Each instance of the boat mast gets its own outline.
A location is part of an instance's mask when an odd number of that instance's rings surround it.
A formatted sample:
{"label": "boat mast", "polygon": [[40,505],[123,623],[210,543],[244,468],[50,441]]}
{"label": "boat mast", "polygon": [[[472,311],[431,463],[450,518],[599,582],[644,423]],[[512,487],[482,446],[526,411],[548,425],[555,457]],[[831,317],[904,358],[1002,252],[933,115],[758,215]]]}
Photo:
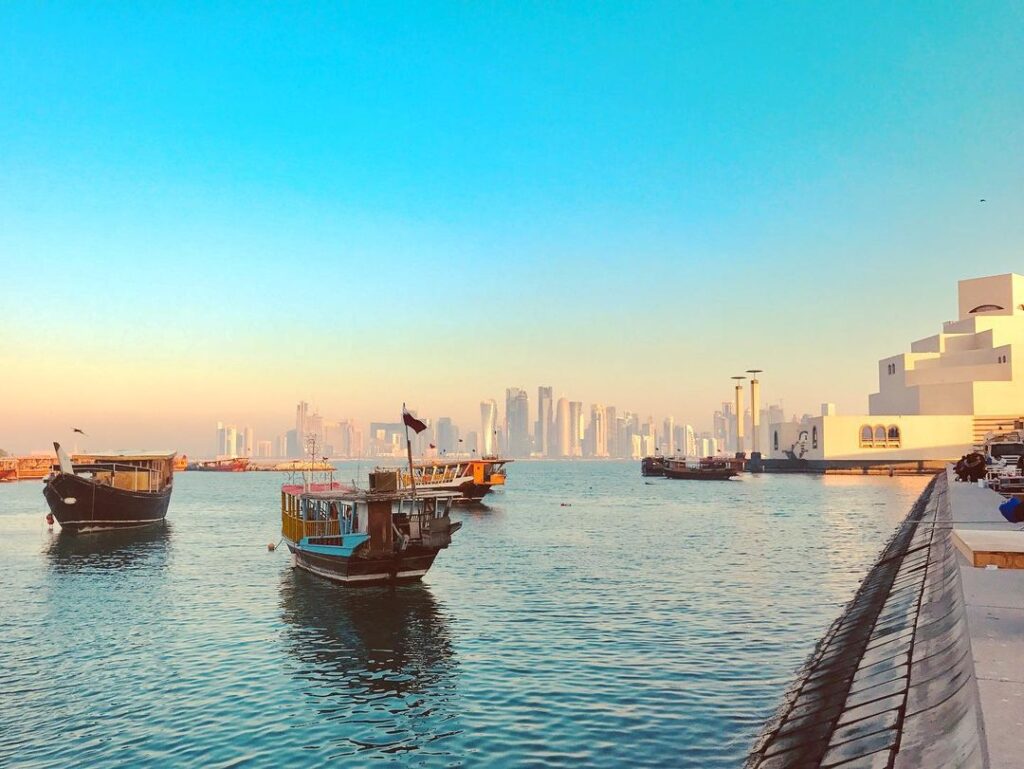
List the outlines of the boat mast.
{"label": "boat mast", "polygon": [[404,416],[406,413],[406,405],[403,401],[403,421],[407,442],[407,452],[410,476],[410,482],[413,500],[415,500],[416,496],[416,485],[411,447],[411,439],[409,435],[409,426],[405,421]]}

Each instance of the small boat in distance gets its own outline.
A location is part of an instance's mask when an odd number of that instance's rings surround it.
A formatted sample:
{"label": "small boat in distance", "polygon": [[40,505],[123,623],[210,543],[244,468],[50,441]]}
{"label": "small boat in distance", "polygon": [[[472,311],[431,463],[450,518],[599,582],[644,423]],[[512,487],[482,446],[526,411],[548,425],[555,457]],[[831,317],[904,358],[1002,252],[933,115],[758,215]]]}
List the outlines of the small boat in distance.
{"label": "small boat in distance", "polygon": [[73,463],[58,443],[54,443],[59,465],[46,477],[43,493],[51,512],[64,530],[74,532],[90,530],[139,527],[162,522],[166,516],[172,490],[174,453],[122,453],[76,455]]}
{"label": "small boat in distance", "polygon": [[646,477],[665,476],[665,458],[661,456],[649,456],[643,458],[641,462],[641,472],[642,476]]}
{"label": "small boat in distance", "polygon": [[18,462],[16,457],[11,457],[5,456],[0,458],[0,482],[18,481]]}
{"label": "small boat in distance", "polygon": [[675,479],[704,480],[728,480],[742,472],[744,460],[740,459],[717,457],[706,458],[670,458],[665,461],[664,474],[666,478]]}
{"label": "small boat in distance", "polygon": [[440,550],[447,548],[462,523],[450,521],[449,512],[457,492],[426,489],[408,490],[399,488],[397,471],[371,472],[369,491],[332,482],[326,483],[286,484],[281,487],[282,536],[292,554],[293,566],[347,585],[366,585],[417,581],[429,570]]}
{"label": "small boat in distance", "polygon": [[248,470],[250,462],[246,457],[226,457],[221,459],[190,462],[187,466],[187,470],[192,471],[223,472],[243,472]]}
{"label": "small boat in distance", "polygon": [[[477,502],[496,488],[505,485],[507,476],[503,466],[514,460],[488,456],[470,459],[445,459],[418,463],[413,465],[415,486],[422,489],[452,491],[460,495],[462,501]],[[402,488],[411,487],[408,469],[403,468],[399,473],[399,482]],[[381,472],[387,472],[389,468],[376,468]]]}

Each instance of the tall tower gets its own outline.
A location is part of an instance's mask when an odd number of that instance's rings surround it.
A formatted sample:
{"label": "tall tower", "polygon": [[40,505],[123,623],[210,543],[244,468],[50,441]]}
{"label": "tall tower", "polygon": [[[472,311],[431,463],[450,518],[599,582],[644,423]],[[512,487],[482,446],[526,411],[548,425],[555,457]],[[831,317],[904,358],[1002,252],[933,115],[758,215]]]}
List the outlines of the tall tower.
{"label": "tall tower", "polygon": [[750,385],[751,396],[752,434],[751,438],[752,442],[752,454],[760,454],[760,409],[759,386],[758,374],[764,370],[752,369],[746,372],[751,374]]}
{"label": "tall tower", "polygon": [[486,401],[482,401],[480,405],[481,409],[481,434],[480,438],[481,448],[481,455],[488,456],[497,454],[497,403],[492,399]]}
{"label": "tall tower", "polygon": [[745,376],[735,376],[731,379],[736,380],[735,391],[736,433],[736,451],[737,455],[745,453],[744,428],[745,417],[743,403],[743,380],[747,380]]}
{"label": "tall tower", "polygon": [[579,401],[571,401],[569,404],[569,418],[570,424],[569,447],[569,456],[578,457],[582,456],[582,440],[584,433],[584,428],[583,403]]}
{"label": "tall tower", "polygon": [[530,444],[528,410],[528,397],[526,392],[520,388],[515,387],[506,389],[506,416],[505,431],[509,453],[514,456],[521,457],[530,455]]}
{"label": "tall tower", "polygon": [[538,409],[534,435],[536,451],[542,456],[550,456],[555,454],[552,437],[553,415],[552,386],[539,386],[538,391]]}
{"label": "tall tower", "polygon": [[557,455],[561,457],[569,456],[571,452],[571,434],[570,409],[569,402],[565,397],[561,397],[558,402],[557,406],[556,425],[556,443]]}

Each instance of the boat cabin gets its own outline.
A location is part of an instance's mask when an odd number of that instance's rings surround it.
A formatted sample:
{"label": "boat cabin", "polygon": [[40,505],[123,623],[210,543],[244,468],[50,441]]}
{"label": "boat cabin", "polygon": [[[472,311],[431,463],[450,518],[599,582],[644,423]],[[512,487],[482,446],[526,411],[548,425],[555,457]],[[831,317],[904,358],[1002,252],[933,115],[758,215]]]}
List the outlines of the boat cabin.
{"label": "boat cabin", "polygon": [[98,483],[126,491],[141,492],[159,492],[172,485],[173,479],[175,453],[95,454],[74,454],[69,461],[62,451],[58,451],[60,471],[88,477]]}
{"label": "boat cabin", "polygon": [[348,555],[365,544],[367,554],[391,553],[415,545],[430,548],[444,548],[450,541],[450,533],[457,529],[458,525],[452,526],[449,516],[452,503],[459,495],[453,492],[421,489],[413,496],[411,490],[395,488],[395,472],[373,474],[391,476],[393,480],[379,479],[369,491],[332,483],[281,486],[282,535],[293,544],[329,555]]}

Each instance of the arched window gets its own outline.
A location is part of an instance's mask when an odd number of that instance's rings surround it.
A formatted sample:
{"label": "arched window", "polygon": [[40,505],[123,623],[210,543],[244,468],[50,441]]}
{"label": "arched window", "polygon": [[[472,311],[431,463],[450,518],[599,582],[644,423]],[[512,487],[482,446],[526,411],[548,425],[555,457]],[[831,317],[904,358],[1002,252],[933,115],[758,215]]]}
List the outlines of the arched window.
{"label": "arched window", "polygon": [[817,426],[812,426],[812,448],[816,449],[818,446],[818,430]]}
{"label": "arched window", "polygon": [[887,432],[887,445],[892,446],[899,447],[900,443],[900,431],[898,427],[894,425],[889,425]]}
{"label": "arched window", "polygon": [[778,452],[779,449],[779,435],[777,429],[773,434],[773,449]]}
{"label": "arched window", "polygon": [[871,447],[873,440],[873,432],[870,425],[863,425],[860,429],[860,447]]}
{"label": "arched window", "polygon": [[886,436],[886,431],[885,427],[881,425],[877,425],[874,429],[874,441],[876,445],[881,446],[885,446]]}
{"label": "arched window", "polygon": [[978,306],[968,311],[972,314],[982,312],[996,311],[1000,311],[1004,309],[1003,307],[993,304],[984,304]]}

